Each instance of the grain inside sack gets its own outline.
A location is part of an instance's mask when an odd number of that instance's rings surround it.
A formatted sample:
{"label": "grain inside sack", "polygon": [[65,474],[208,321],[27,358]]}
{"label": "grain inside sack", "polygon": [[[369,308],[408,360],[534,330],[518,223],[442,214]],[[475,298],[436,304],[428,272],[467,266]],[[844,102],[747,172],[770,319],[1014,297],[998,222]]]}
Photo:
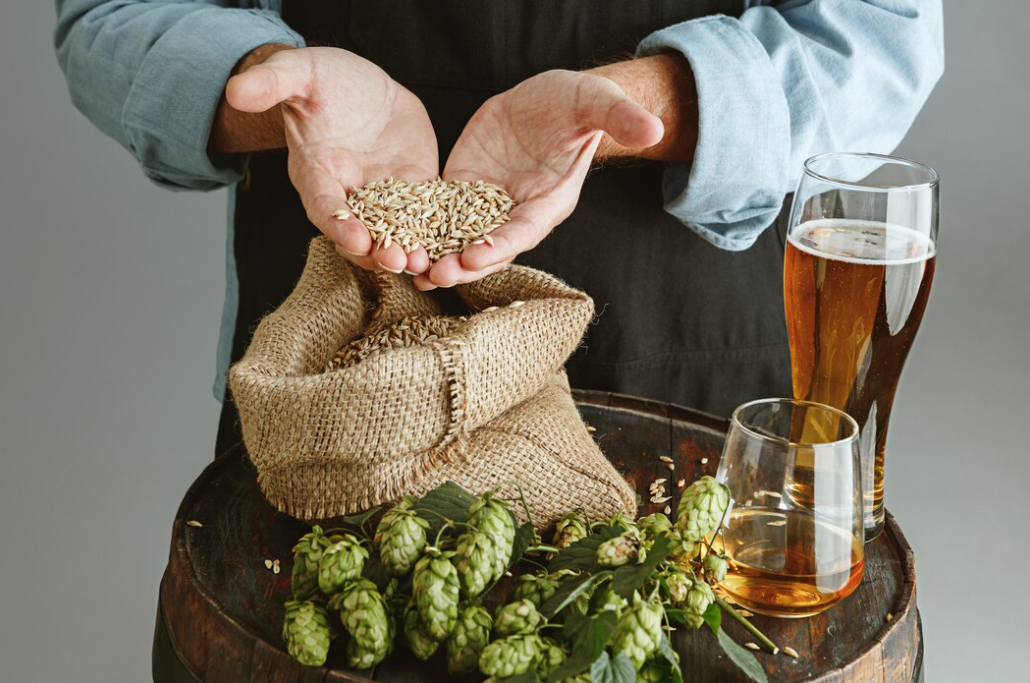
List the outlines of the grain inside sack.
{"label": "grain inside sack", "polygon": [[[278,510],[302,519],[319,519],[357,512],[411,494],[420,495],[451,479],[471,491],[482,491],[504,482],[519,481],[538,527],[548,525],[568,510],[583,509],[594,519],[636,510],[634,492],[601,453],[578,413],[562,366],[579,344],[593,313],[592,299],[547,274],[518,265],[455,289],[462,311],[447,310],[439,292],[419,292],[407,276],[361,271],[338,256],[328,238],[314,239],[300,283],[283,304],[260,323],[243,358],[230,371],[231,388],[240,413],[244,441],[264,494]],[[514,498],[517,492],[508,484],[500,494]],[[418,331],[396,345],[392,341],[418,327]]]}

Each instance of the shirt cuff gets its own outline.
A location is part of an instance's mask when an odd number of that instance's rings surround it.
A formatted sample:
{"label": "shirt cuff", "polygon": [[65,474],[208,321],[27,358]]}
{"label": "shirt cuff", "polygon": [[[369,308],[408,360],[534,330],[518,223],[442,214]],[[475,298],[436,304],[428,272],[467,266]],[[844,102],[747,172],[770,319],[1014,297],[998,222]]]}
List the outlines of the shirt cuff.
{"label": "shirt cuff", "polygon": [[277,14],[265,11],[217,8],[209,8],[190,13],[159,38],[149,51],[132,84],[122,114],[122,123],[130,147],[147,176],[159,184],[178,189],[212,189],[240,180],[248,157],[234,154],[209,154],[207,148],[214,117],[232,70],[243,56],[262,45],[276,43],[304,46],[304,38],[287,27]]}
{"label": "shirt cuff", "polygon": [[638,57],[673,51],[683,54],[693,70],[698,96],[699,130],[693,165],[670,165],[665,172],[663,187],[665,210],[719,248],[736,251],[751,247],[760,233],[774,221],[783,203],[782,184],[789,171],[791,136],[789,110],[778,76],[764,47],[738,20],[720,15],[689,21],[663,29],[645,38],[637,48]]}

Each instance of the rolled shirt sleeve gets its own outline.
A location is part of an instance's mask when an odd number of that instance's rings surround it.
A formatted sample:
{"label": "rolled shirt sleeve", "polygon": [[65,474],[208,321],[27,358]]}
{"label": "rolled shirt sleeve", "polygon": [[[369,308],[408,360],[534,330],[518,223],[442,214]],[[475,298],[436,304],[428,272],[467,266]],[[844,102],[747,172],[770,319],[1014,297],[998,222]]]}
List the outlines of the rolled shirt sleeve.
{"label": "rolled shirt sleeve", "polygon": [[690,63],[697,86],[699,118],[698,140],[692,165],[669,165],[664,176],[665,210],[715,245],[728,250],[746,250],[779,214],[784,196],[794,189],[805,158],[826,151],[864,151],[888,153],[901,141],[943,71],[943,36],[940,0],[794,0],[770,5],[753,0],[739,19],[719,15],[681,23],[649,35],[638,47],[638,56],[674,51],[682,53]]}
{"label": "rolled shirt sleeve", "polygon": [[57,0],[58,24],[54,39],[59,62],[66,76],[74,105],[93,123],[132,152],[148,177],[160,184],[177,189],[209,190],[240,180],[245,160],[243,155],[209,155],[207,147],[214,116],[232,69],[244,55],[263,44],[278,43],[303,46],[303,39],[280,19],[277,1],[233,2],[229,0],[182,2],[154,2],[134,0]]}

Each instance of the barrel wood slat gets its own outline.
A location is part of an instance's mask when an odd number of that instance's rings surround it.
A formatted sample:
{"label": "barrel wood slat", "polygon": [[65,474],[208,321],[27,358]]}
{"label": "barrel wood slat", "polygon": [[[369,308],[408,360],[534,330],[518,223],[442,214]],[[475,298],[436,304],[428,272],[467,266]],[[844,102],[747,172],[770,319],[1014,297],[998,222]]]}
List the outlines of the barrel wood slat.
{"label": "barrel wood slat", "polygon": [[[428,663],[418,662],[400,648],[387,662],[370,673],[348,671],[342,661],[342,647],[336,646],[326,668],[303,667],[286,656],[279,634],[284,602],[289,594],[290,549],[307,525],[277,513],[261,495],[242,447],[235,447],[210,465],[194,484],[183,501],[174,524],[170,561],[162,582],[153,660],[155,683],[355,683],[403,681],[416,683],[447,680],[441,654]],[[826,683],[906,683],[920,679],[922,646],[915,596],[914,556],[894,518],[888,515],[885,534],[866,546],[866,573],[862,584],[850,598],[826,612],[808,619],[785,620],[756,616],[752,620],[778,644],[798,650],[799,659],[756,652],[771,681]],[[642,496],[641,514],[674,508],[680,492],[676,482],[715,472],[728,423],[723,419],[668,405],[600,392],[576,392],[580,410],[606,455]],[[710,633],[677,631],[671,638],[682,659],[685,679],[696,683],[746,681],[721,652]],[[669,501],[651,504],[648,489],[652,481],[663,476]],[[736,622],[724,620],[724,628],[738,643],[753,640]],[[283,571],[277,575],[265,568],[264,559],[280,559]],[[202,527],[187,526],[186,520],[200,521]],[[674,460],[671,471],[662,455]]]}

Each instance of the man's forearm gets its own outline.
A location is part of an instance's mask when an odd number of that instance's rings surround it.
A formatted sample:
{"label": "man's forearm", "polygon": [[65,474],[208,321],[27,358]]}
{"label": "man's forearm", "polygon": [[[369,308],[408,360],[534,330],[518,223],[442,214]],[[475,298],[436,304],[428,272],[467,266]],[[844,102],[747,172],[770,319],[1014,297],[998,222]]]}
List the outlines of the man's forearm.
{"label": "man's forearm", "polygon": [[[217,110],[209,141],[209,150],[213,152],[228,153],[243,153],[282,148],[286,146],[281,108],[277,106],[265,112],[258,114],[240,112],[229,105],[224,94]],[[243,57],[233,71],[233,75],[244,72],[249,68],[263,62],[276,52],[293,48],[288,45],[278,45],[274,44],[261,46]]]}
{"label": "man's forearm", "polygon": [[698,129],[697,95],[692,71],[686,59],[680,54],[662,54],[605,65],[591,70],[588,73],[604,76],[616,82],[626,94],[662,120],[666,133],[659,144],[645,149],[631,149],[617,145],[606,135],[602,140],[595,157],[600,160],[631,157],[668,162],[687,163],[692,161],[697,141]]}

